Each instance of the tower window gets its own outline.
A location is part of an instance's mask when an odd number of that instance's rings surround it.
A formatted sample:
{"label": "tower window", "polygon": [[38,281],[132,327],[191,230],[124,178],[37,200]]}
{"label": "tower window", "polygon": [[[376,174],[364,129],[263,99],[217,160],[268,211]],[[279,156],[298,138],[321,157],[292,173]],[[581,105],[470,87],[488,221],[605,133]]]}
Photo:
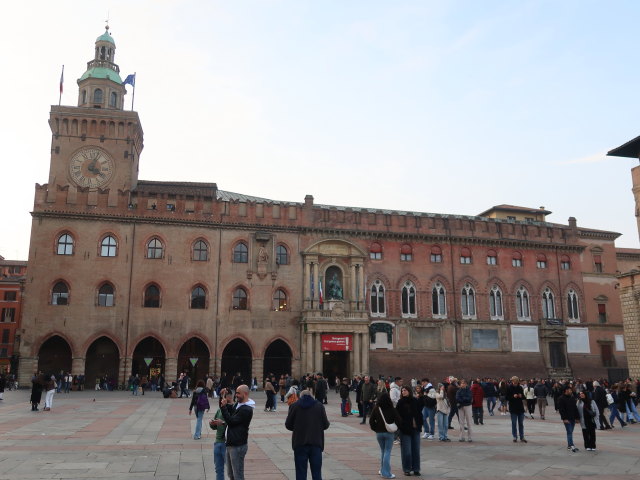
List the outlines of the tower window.
{"label": "tower window", "polygon": [[382,248],[380,244],[376,242],[372,243],[369,250],[371,260],[381,260],[382,258]]}
{"label": "tower window", "polygon": [[98,104],[102,104],[103,100],[103,91],[100,89],[96,89],[94,92],[94,98],[93,102]]}
{"label": "tower window", "polygon": [[117,252],[117,243],[114,237],[110,235],[106,235],[103,239],[101,243],[101,249],[100,249],[102,257],[115,257]]}
{"label": "tower window", "polygon": [[232,306],[234,310],[247,310],[247,293],[244,289],[240,287],[235,290],[233,294],[232,302]]}
{"label": "tower window", "polygon": [[287,248],[283,245],[278,245],[276,248],[276,263],[279,265],[285,265],[289,264],[289,254]]}
{"label": "tower window", "polygon": [[115,92],[111,92],[110,97],[109,106],[114,108],[117,107],[117,95]]}
{"label": "tower window", "polygon": [[105,283],[99,288],[98,295],[98,306],[109,307],[114,306],[114,290],[112,285]]}
{"label": "tower window", "polygon": [[191,293],[191,300],[190,304],[192,309],[206,309],[206,293],[204,289],[200,286],[196,286]]}
{"label": "tower window", "polygon": [[463,264],[471,264],[472,262],[471,250],[465,247],[461,249],[460,256],[460,263]]}
{"label": "tower window", "polygon": [[64,282],[59,282],[54,285],[52,292],[51,303],[53,305],[67,305],[69,298],[69,289]]}
{"label": "tower window", "polygon": [[71,235],[67,234],[63,234],[58,238],[57,247],[57,255],[73,255],[73,239]]}
{"label": "tower window", "polygon": [[233,263],[248,263],[248,248],[246,244],[241,242],[234,247],[233,252]]}
{"label": "tower window", "polygon": [[144,308],[160,308],[160,289],[155,285],[151,285],[145,290],[144,297]]}

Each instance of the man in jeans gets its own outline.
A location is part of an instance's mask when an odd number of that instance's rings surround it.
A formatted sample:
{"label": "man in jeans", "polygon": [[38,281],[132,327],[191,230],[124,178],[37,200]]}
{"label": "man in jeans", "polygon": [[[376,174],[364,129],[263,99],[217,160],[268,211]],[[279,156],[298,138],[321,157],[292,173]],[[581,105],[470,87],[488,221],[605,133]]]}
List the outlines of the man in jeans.
{"label": "man in jeans", "polygon": [[285,427],[292,432],[292,447],[294,451],[294,461],[296,473],[296,480],[307,480],[307,466],[309,464],[313,480],[321,480],[322,454],[324,447],[324,430],[328,429],[329,423],[324,406],[319,400],[315,400],[308,389],[300,392],[300,399],[291,405],[285,423]]}
{"label": "man in jeans", "polygon": [[235,396],[236,398],[236,405],[231,405],[226,394],[226,388],[221,391],[220,407],[222,416],[224,420],[213,420],[211,423],[217,427],[225,423],[227,424],[226,435],[226,469],[230,480],[244,480],[244,460],[248,447],[247,443],[249,426],[252,419],[255,402],[249,398],[249,386],[242,384],[237,387]]}
{"label": "man in jeans", "polygon": [[573,433],[576,422],[580,420],[579,412],[577,406],[576,400],[573,396],[573,392],[571,386],[566,386],[562,395],[558,401],[558,411],[566,429],[567,441],[568,444],[567,449],[577,453],[578,449],[575,446],[573,440]]}

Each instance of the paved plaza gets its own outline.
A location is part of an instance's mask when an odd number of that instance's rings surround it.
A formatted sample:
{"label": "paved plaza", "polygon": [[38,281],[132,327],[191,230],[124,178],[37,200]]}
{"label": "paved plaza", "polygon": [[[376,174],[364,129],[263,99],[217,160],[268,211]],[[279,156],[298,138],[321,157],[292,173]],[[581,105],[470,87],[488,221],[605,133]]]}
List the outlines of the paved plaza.
{"label": "paved plaza", "polygon": [[[30,412],[28,390],[6,391],[0,406],[0,479],[165,479],[194,480],[215,478],[212,457],[213,432],[206,427],[201,440],[192,440],[195,418],[188,415],[189,399],[163,399],[160,393],[147,392],[144,396],[135,397],[126,392],[87,391],[56,394],[51,412]],[[510,431],[510,416],[485,417],[485,425],[474,428],[473,443],[458,443],[456,430],[450,430],[451,443],[422,440],[422,478],[453,478],[494,479],[504,477],[530,478],[555,477],[565,480],[597,475],[601,479],[638,479],[640,475],[640,424],[597,433],[597,452],[587,452],[582,449],[582,436],[578,426],[574,437],[580,452],[567,452],[564,429],[552,407],[545,420],[525,420],[525,431],[529,444],[513,443]],[[374,434],[367,425],[360,425],[358,416],[341,418],[337,394],[330,393],[327,409],[331,425],[326,435],[323,469],[323,479],[379,479],[379,448]],[[246,461],[246,478],[272,480],[295,478],[290,433],[284,428],[287,406],[279,403],[277,412],[264,412],[264,393],[253,393],[257,406],[251,427],[249,448]],[[400,447],[395,445],[392,454],[392,471],[401,479]],[[206,421],[214,415],[213,411],[205,415]]]}

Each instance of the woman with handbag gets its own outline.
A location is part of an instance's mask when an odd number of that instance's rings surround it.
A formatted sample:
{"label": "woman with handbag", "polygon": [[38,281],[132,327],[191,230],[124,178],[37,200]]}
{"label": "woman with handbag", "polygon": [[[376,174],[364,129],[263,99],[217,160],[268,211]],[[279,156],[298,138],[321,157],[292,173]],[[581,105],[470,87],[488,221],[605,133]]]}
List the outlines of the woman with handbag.
{"label": "woman with handbag", "polygon": [[421,410],[421,406],[419,400],[412,395],[412,390],[410,386],[401,386],[401,397],[397,403],[396,408],[402,420],[398,426],[400,431],[401,455],[403,471],[405,476],[420,476],[420,433],[422,429],[423,420]]}
{"label": "woman with handbag", "polygon": [[401,419],[392,402],[388,393],[384,392],[378,397],[376,405],[371,414],[369,422],[371,428],[376,434],[377,440],[380,446],[381,454],[381,467],[379,473],[383,478],[395,478],[395,475],[391,473],[390,458],[394,437],[394,433],[397,429]]}
{"label": "woman with handbag", "polygon": [[580,422],[583,434],[584,444],[585,450],[590,451],[596,451],[596,427],[599,422],[599,412],[595,401],[588,398],[585,392],[580,391],[577,406],[580,418]]}

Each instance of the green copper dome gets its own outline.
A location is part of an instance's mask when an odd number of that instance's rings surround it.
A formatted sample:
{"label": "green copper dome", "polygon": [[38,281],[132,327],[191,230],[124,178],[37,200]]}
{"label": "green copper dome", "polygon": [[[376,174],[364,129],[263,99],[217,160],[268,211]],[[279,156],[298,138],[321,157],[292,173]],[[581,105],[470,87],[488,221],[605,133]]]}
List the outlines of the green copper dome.
{"label": "green copper dome", "polygon": [[108,26],[106,30],[101,36],[99,36],[96,40],[96,42],[98,42],[102,41],[111,43],[115,45],[115,43],[112,37],[108,32]]}
{"label": "green copper dome", "polygon": [[122,84],[122,80],[118,73],[114,70],[109,68],[101,67],[93,67],[86,71],[79,80],[81,81],[91,77],[92,78],[97,78],[108,79],[119,84]]}

